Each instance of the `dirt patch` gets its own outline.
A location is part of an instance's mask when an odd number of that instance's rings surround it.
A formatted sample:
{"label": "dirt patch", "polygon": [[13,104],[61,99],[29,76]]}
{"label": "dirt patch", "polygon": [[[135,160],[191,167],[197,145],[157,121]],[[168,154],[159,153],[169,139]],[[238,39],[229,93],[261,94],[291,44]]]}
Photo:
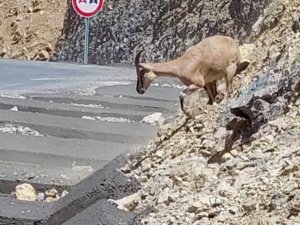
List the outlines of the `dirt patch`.
{"label": "dirt patch", "polygon": [[10,0],[5,1],[0,1],[0,58],[9,58],[33,60],[48,60],[54,52],[55,46],[57,41],[60,36],[62,31],[65,12],[67,9],[67,1],[53,0],[49,1],[45,0],[20,0],[16,1]]}

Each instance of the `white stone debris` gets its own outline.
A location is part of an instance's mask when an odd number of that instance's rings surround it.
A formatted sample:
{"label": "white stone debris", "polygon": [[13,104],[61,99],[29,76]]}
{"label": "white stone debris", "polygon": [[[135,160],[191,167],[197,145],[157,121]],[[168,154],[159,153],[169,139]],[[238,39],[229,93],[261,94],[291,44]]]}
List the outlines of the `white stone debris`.
{"label": "white stone debris", "polygon": [[143,118],[140,122],[143,123],[155,124],[156,125],[162,126],[165,120],[165,119],[162,114],[163,113],[157,112],[155,113],[154,113]]}

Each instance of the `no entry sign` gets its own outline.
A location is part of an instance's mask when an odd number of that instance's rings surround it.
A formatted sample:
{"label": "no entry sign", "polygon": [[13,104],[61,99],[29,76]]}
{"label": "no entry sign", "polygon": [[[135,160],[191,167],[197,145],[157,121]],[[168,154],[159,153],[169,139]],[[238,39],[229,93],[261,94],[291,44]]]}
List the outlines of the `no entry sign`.
{"label": "no entry sign", "polygon": [[83,17],[87,17],[86,18],[92,17],[99,13],[100,11],[103,7],[104,0],[72,0],[73,7],[77,13],[78,14]]}

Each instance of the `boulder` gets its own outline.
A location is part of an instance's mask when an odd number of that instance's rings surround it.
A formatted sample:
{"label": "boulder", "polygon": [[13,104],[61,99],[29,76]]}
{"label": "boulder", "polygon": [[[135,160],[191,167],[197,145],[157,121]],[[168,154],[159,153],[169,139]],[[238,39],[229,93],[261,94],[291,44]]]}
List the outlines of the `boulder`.
{"label": "boulder", "polygon": [[27,183],[26,183],[16,186],[14,194],[15,194],[16,199],[20,200],[31,201],[37,201],[38,197],[38,195],[36,191],[33,186]]}

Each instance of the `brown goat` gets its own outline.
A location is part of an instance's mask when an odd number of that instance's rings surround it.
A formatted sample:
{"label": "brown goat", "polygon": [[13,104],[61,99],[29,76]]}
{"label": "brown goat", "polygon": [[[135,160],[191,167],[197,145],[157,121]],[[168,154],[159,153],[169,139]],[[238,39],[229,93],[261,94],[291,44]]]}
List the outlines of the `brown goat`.
{"label": "brown goat", "polygon": [[232,81],[234,76],[247,68],[250,63],[248,60],[241,61],[239,46],[231,37],[216,35],[204,39],[197,44],[191,47],[181,56],[176,59],[170,61],[157,63],[140,63],[140,58],[143,51],[138,52],[135,57],[135,63],[137,74],[137,84],[136,89],[139,94],[144,94],[152,82],[156,77],[163,76],[176,77],[181,80],[183,84],[187,86],[180,94],[181,109],[183,110],[183,100],[186,95],[194,92],[200,88],[204,88],[209,98],[208,104],[213,104],[214,101],[217,94],[217,80],[221,79],[225,76],[227,91],[223,101],[232,95]]}

